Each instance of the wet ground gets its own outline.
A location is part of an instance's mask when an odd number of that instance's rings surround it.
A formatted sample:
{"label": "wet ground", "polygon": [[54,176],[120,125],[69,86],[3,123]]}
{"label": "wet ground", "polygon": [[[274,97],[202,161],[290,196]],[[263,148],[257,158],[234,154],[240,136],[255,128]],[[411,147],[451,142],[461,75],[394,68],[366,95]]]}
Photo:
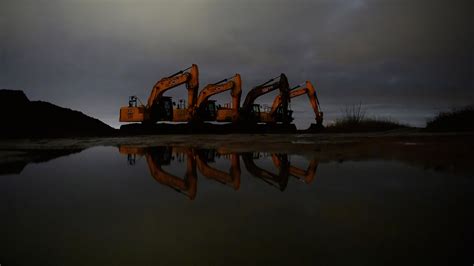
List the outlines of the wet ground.
{"label": "wet ground", "polygon": [[282,135],[172,136],[121,138],[0,141],[0,265],[7,265],[238,265],[246,264],[271,265],[303,265],[328,264],[361,265],[438,264],[451,265],[461,262],[472,265],[473,223],[474,175],[471,153],[474,148],[471,134],[409,134],[393,132],[385,134],[357,135]]}

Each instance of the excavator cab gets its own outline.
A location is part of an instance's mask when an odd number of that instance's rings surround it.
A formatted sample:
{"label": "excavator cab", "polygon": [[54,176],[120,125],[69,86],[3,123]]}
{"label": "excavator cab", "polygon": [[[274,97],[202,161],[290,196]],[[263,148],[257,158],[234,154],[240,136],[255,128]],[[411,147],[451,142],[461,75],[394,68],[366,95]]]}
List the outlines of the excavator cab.
{"label": "excavator cab", "polygon": [[215,162],[216,156],[216,150],[210,149],[201,149],[203,150],[199,150],[198,153],[199,158],[203,160],[207,163]]}
{"label": "excavator cab", "polygon": [[249,117],[251,121],[260,121],[260,116],[261,112],[260,105],[258,104],[253,104],[252,107],[250,114],[250,117]]}
{"label": "excavator cab", "polygon": [[172,150],[170,147],[164,146],[161,146],[157,147],[149,148],[148,151],[147,151],[152,160],[153,161],[157,164],[164,166],[166,165],[170,165],[172,160]]}
{"label": "excavator cab", "polygon": [[206,100],[203,104],[202,103],[197,111],[198,113],[198,117],[204,121],[215,121],[217,116],[217,110],[216,101],[214,100]]}
{"label": "excavator cab", "polygon": [[172,98],[170,97],[163,97],[157,102],[159,103],[152,106],[150,114],[153,121],[171,121],[173,117],[173,105]]}
{"label": "excavator cab", "polygon": [[285,121],[287,121],[291,123],[294,119],[293,115],[293,110],[292,110],[289,108],[287,112],[287,119],[285,120],[283,109],[281,106],[279,107],[278,107],[274,115],[275,115],[275,122],[279,122],[282,123]]}

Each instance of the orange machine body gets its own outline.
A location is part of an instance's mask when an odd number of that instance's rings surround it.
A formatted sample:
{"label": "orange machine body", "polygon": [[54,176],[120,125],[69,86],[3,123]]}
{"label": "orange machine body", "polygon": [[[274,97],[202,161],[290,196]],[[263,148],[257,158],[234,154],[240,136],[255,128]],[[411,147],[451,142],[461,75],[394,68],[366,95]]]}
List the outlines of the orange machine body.
{"label": "orange machine body", "polygon": [[145,106],[141,105],[142,106],[135,106],[121,107],[120,110],[120,114],[119,121],[122,122],[140,122],[147,121],[150,119],[150,115],[147,111]]}
{"label": "orange machine body", "polygon": [[[238,120],[239,116],[240,101],[242,92],[241,85],[242,87],[242,83],[240,74],[235,74],[232,78],[223,80],[213,84],[210,84],[203,88],[199,94],[196,106],[197,112],[197,118],[201,120],[209,121],[228,122],[234,122]],[[210,108],[208,99],[212,96],[229,90],[231,91],[232,102],[230,107]],[[214,114],[210,114],[213,110],[217,113]]]}
{"label": "orange machine body", "polygon": [[[155,84],[145,106],[141,102],[138,106],[135,96],[135,101],[130,101],[129,106],[121,108],[119,122],[132,122],[153,123],[159,121],[175,121],[179,122],[188,121],[192,116],[192,111],[196,103],[199,83],[199,74],[197,65],[193,64],[190,68],[178,72],[168,77],[163,78]],[[186,88],[188,92],[188,104],[187,108],[178,109],[175,111],[172,105],[171,98],[162,96],[165,92],[182,84],[186,84]]]}

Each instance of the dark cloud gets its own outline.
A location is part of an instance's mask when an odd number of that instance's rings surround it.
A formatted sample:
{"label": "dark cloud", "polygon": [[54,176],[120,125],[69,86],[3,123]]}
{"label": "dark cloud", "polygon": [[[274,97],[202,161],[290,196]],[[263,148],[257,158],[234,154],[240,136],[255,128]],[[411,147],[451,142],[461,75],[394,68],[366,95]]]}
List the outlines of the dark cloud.
{"label": "dark cloud", "polygon": [[[0,9],[0,88],[25,89],[30,98],[46,100],[81,110],[110,122],[116,119],[118,107],[125,103],[128,95],[135,94],[146,99],[151,87],[157,79],[193,63],[200,65],[202,85],[213,82],[238,72],[242,74],[246,89],[282,72],[286,72],[292,85],[308,79],[317,84],[322,104],[344,105],[353,103],[415,105],[421,103],[430,109],[474,102],[473,69],[474,64],[472,19],[470,13],[474,9],[470,1],[410,0],[331,0],[317,1],[289,0],[237,1],[195,0],[173,1],[66,1],[1,1]],[[178,90],[170,92],[172,96],[182,96]],[[271,99],[271,94],[260,101],[268,103]],[[219,96],[217,100],[224,100],[225,96]]]}

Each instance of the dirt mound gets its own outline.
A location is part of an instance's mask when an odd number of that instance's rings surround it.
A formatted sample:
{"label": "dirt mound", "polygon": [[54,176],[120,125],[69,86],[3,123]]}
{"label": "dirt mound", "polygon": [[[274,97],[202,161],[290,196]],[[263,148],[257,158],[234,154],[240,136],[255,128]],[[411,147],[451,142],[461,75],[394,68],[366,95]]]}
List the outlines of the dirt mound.
{"label": "dirt mound", "polygon": [[47,102],[37,101],[30,101],[22,91],[4,90],[0,90],[0,110],[2,117],[0,124],[0,137],[28,137],[32,138],[39,137],[65,137],[88,136],[103,136],[113,134],[115,130],[106,124],[97,119],[88,116],[78,111],[60,107]]}

